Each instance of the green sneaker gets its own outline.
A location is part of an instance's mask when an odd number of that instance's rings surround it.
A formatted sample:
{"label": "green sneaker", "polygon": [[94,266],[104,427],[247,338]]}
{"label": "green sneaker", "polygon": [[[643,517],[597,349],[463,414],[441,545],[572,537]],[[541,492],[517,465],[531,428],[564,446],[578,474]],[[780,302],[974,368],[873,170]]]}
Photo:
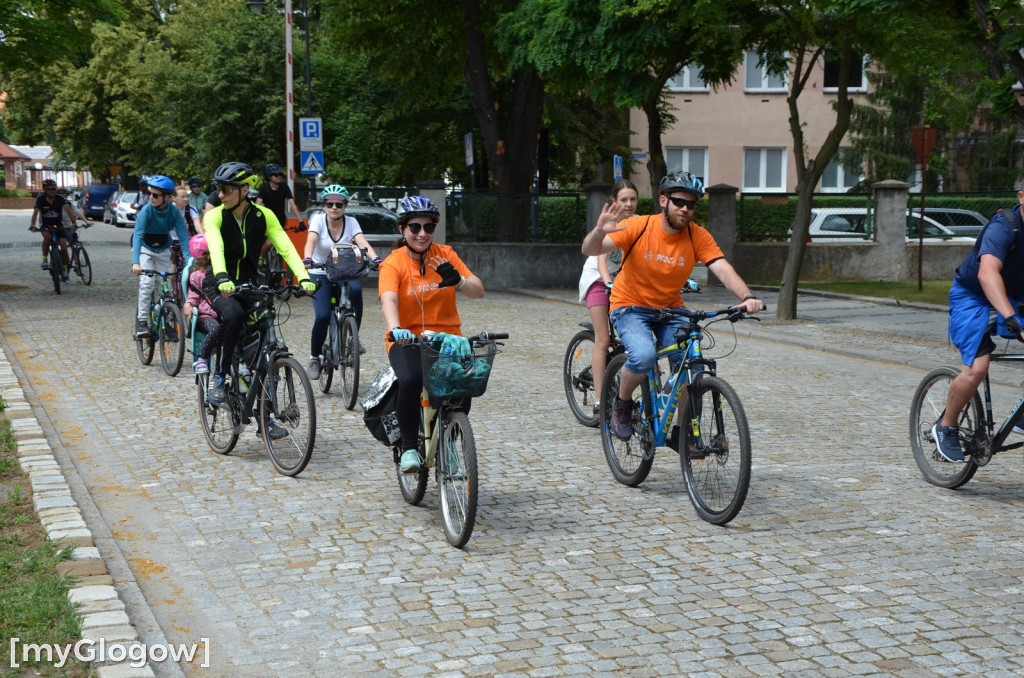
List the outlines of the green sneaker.
{"label": "green sneaker", "polygon": [[404,452],[400,461],[400,466],[403,473],[417,473],[421,467],[422,461],[417,450],[413,449],[409,449]]}

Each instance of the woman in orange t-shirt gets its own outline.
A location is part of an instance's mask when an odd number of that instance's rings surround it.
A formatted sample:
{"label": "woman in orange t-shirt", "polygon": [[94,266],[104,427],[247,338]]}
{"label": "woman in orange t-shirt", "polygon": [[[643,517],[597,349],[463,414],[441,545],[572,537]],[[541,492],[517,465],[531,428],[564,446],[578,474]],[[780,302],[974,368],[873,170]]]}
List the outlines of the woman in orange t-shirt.
{"label": "woman in orange t-shirt", "polygon": [[460,290],[469,298],[482,298],[485,289],[479,278],[473,275],[450,246],[433,243],[433,234],[439,219],[439,210],[430,200],[422,196],[409,196],[400,203],[398,225],[401,236],[397,248],[381,263],[378,290],[388,334],[385,338],[389,360],[399,382],[397,414],[404,452],[401,458],[402,471],[409,474],[419,471],[422,461],[418,452],[419,400],[422,389],[422,376],[419,346],[410,343],[413,336],[429,331],[461,336],[461,324],[456,305],[456,291]]}

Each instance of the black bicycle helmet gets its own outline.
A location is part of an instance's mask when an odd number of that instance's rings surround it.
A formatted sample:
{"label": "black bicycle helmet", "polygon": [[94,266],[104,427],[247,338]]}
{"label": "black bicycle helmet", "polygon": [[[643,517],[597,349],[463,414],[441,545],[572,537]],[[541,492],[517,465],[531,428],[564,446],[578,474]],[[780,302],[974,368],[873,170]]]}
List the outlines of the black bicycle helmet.
{"label": "black bicycle helmet", "polygon": [[188,183],[189,187],[202,187],[202,180],[197,176],[193,176],[189,178]]}
{"label": "black bicycle helmet", "polygon": [[698,200],[704,196],[704,186],[700,179],[691,173],[686,171],[668,173],[662,180],[660,184],[660,194],[669,194],[681,191],[690,193],[697,196]]}
{"label": "black bicycle helmet", "polygon": [[279,165],[272,163],[266,165],[265,173],[268,178],[274,175],[283,175],[283,169]]}
{"label": "black bicycle helmet", "polygon": [[260,181],[249,165],[235,161],[225,163],[218,167],[213,177],[213,181],[218,184],[237,186],[247,185],[255,188]]}

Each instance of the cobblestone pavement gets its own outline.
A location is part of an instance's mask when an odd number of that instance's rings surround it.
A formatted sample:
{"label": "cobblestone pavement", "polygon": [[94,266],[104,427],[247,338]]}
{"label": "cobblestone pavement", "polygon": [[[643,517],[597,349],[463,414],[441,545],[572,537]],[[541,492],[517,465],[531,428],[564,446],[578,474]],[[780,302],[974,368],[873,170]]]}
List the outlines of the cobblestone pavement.
{"label": "cobblestone pavement", "polygon": [[[638,489],[618,485],[607,470],[596,431],[578,426],[566,406],[559,375],[563,350],[586,312],[580,306],[496,292],[479,301],[460,298],[465,330],[509,331],[513,337],[497,360],[488,393],[474,404],[472,416],[481,465],[481,499],[474,536],[464,551],[449,548],[440,525],[434,483],[419,508],[402,502],[389,453],[368,435],[358,413],[344,410],[337,395],[316,395],[319,422],[315,457],[297,480],[276,475],[252,431],[245,432],[235,453],[220,458],[202,439],[190,370],[172,379],[138,362],[129,333],[137,283],[128,272],[128,231],[99,225],[86,236],[97,279],[89,289],[74,281],[57,297],[38,265],[37,242],[19,221],[1,218],[0,338],[54,447],[143,640],[182,643],[210,637],[212,667],[154,665],[156,675],[606,676],[1019,675],[1024,668],[1024,526],[1017,525],[1024,493],[1020,453],[1001,455],[958,492],[925,484],[913,461],[907,439],[907,409],[922,370],[743,336],[719,368],[742,397],[751,425],[754,461],[751,491],[739,517],[725,529],[706,524],[692,511],[673,453],[660,453],[649,479]],[[369,289],[364,325],[364,381],[384,365],[380,308]],[[305,359],[312,312],[308,300],[296,300],[282,332],[297,355]],[[1006,412],[1018,392],[999,385],[996,405]],[[953,361],[943,341],[932,349],[932,366]],[[731,351],[734,341],[722,333],[715,355]]]}

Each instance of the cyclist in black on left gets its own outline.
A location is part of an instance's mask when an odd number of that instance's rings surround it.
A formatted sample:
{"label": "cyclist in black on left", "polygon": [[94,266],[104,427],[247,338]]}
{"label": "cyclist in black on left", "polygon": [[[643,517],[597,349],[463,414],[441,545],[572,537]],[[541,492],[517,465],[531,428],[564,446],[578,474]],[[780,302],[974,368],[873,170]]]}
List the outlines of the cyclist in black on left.
{"label": "cyclist in black on left", "polygon": [[50,232],[56,231],[62,254],[61,260],[64,264],[64,268],[60,273],[64,281],[68,280],[67,268],[68,256],[68,234],[63,224],[63,214],[66,213],[74,224],[75,215],[69,202],[62,196],[58,194],[56,181],[52,179],[45,179],[42,184],[44,193],[36,198],[31,219],[30,230],[35,230],[37,220],[40,220],[43,232],[42,253],[42,270],[48,270],[48,256],[50,244]]}

